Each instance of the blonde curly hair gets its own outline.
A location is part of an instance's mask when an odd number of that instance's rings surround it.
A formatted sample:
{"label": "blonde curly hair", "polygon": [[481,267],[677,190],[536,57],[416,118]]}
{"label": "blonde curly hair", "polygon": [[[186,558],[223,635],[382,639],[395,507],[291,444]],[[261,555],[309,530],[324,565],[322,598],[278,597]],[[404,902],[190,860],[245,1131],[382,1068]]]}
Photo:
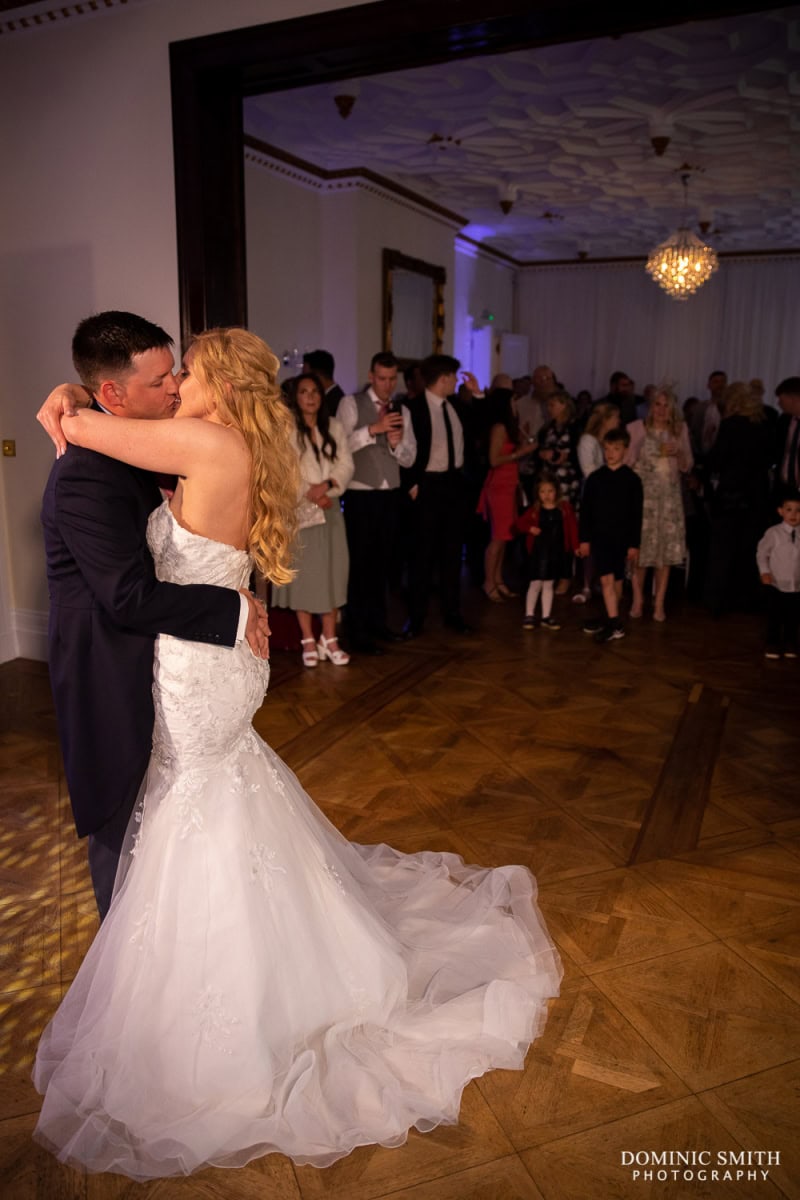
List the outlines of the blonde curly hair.
{"label": "blonde curly hair", "polygon": [[721,414],[723,418],[738,415],[743,416],[752,423],[759,423],[765,419],[765,414],[762,400],[753,393],[751,386],[743,381],[734,381],[728,385],[723,393],[721,404]]}
{"label": "blonde curly hair", "polygon": [[245,329],[232,327],[211,329],[194,336],[186,352],[191,352],[192,371],[214,400],[219,420],[240,430],[246,442],[252,461],[248,547],[257,569],[276,585],[289,583],[295,575],[290,564],[292,543],[296,534],[298,497],[300,483],[294,421],[283,399],[277,380],[280,362],[264,341]]}
{"label": "blonde curly hair", "polygon": [[660,397],[665,398],[669,405],[670,410],[667,424],[670,432],[674,438],[680,434],[681,427],[685,424],[685,419],[675,392],[669,386],[657,386],[654,394],[649,404],[645,422],[646,428],[653,428],[654,422],[654,402]]}

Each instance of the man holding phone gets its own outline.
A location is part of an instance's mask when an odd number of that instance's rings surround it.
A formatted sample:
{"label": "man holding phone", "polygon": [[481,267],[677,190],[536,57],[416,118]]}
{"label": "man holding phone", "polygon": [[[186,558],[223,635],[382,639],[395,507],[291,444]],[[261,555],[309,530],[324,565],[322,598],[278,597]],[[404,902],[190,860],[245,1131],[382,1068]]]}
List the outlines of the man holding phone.
{"label": "man holding phone", "polygon": [[396,535],[400,500],[400,467],[410,467],[414,464],[415,449],[408,411],[395,400],[399,363],[392,353],[382,352],[372,356],[367,389],[340,400],[337,416],[344,428],[354,463],[354,475],[344,497],[344,510],[350,560],[346,622],[351,649],[359,653],[374,655],[384,653],[377,641],[403,640],[403,635],[392,632],[387,625],[387,590],[392,550]]}

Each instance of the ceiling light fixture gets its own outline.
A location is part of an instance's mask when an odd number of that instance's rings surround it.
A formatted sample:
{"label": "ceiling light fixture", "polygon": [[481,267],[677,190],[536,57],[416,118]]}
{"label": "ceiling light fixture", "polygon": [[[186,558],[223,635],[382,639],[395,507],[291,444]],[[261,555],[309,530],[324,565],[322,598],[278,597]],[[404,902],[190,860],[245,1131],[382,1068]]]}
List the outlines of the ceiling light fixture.
{"label": "ceiling light fixture", "polygon": [[498,186],[498,200],[500,208],[504,215],[508,215],[517,199],[519,193],[517,185],[509,183],[500,183]]}
{"label": "ceiling light fixture", "polygon": [[353,95],[343,94],[338,94],[333,97],[337,109],[342,119],[347,119],[351,113],[357,98]]}
{"label": "ceiling light fixture", "polygon": [[681,169],[681,180],[684,191],[684,208],[681,226],[653,251],[648,258],[646,268],[647,272],[669,296],[677,300],[685,300],[702,286],[717,269],[718,259],[714,250],[698,238],[688,227],[688,189],[690,170],[685,163]]}

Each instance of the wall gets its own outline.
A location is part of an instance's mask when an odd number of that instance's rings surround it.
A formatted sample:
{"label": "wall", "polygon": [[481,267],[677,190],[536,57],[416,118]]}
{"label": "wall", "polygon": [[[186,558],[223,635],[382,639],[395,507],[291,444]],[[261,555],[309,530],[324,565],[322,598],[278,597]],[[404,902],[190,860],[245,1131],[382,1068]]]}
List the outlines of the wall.
{"label": "wall", "polygon": [[[457,238],[455,243],[454,304],[453,323],[454,353],[464,366],[475,371],[481,384],[486,386],[499,368],[499,338],[501,333],[515,331],[515,291],[517,270],[511,266],[482,253],[476,246]],[[489,333],[480,334],[480,327],[488,323],[483,313],[492,313],[493,319]]]}
{"label": "wall", "polygon": [[[131,308],[178,333],[178,300],[168,47],[170,41],[343,6],[320,0],[184,0],[133,0],[124,8],[115,7],[0,37],[0,159],[4,164],[3,219],[0,223],[0,302],[4,316],[0,332],[0,436],[17,440],[17,458],[0,458],[0,537],[7,526],[8,546],[0,545],[0,621],[6,605],[12,609],[11,640],[20,654],[41,656],[47,603],[38,509],[52,455],[48,443],[31,416],[54,383],[72,375],[68,342],[79,318],[103,308]],[[0,628],[0,646],[10,644],[7,629]],[[11,578],[1,568],[7,552]]]}
{"label": "wall", "polygon": [[607,393],[609,374],[619,368],[634,377],[639,391],[648,383],[671,382],[682,400],[692,394],[705,397],[707,376],[715,368],[726,370],[730,379],[763,378],[769,398],[780,379],[797,373],[797,314],[800,309],[800,262],[791,256],[760,259],[723,259],[716,274],[694,296],[680,303],[671,299],[646,275],[643,264],[585,265],[527,268],[519,273],[519,331],[530,335],[532,364],[545,363],[553,367],[559,379],[573,392],[586,387],[595,398]]}
{"label": "wall", "polygon": [[[295,348],[301,352],[323,346],[322,248],[322,223],[319,194],[265,170],[254,161],[245,159],[245,184],[247,248],[248,322],[250,330],[264,338],[279,357]],[[282,376],[294,373],[293,368],[282,370]]]}
{"label": "wall", "polygon": [[[268,158],[247,152],[247,262],[251,326],[279,351],[283,344],[321,345],[335,354],[337,379],[347,391],[363,383],[371,356],[383,347],[382,251],[387,247],[446,269],[444,351],[453,352],[454,313],[466,309],[472,273],[458,275],[454,245],[456,225],[369,182],[340,180],[332,187],[318,181],[288,180],[282,168],[273,169]],[[502,299],[504,313],[511,310],[510,282]],[[284,236],[289,213],[291,217],[291,239]],[[493,280],[492,300],[498,292]]]}

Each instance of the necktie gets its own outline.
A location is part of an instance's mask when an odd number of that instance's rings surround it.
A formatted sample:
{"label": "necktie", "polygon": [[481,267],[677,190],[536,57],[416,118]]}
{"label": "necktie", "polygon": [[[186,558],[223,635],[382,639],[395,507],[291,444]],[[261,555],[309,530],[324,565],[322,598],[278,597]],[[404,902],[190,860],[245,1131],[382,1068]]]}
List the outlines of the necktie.
{"label": "necktie", "polygon": [[800,437],[800,418],[794,418],[794,428],[788,454],[786,468],[786,482],[792,488],[796,488],[798,481],[797,461],[798,451],[798,441]]}
{"label": "necktie", "polygon": [[455,466],[455,459],[453,433],[448,411],[447,401],[444,401],[442,407],[447,444],[447,453],[448,457],[447,466],[448,471],[452,471]]}
{"label": "necktie", "polygon": [[791,540],[794,545],[796,537],[796,532],[797,531],[793,530],[791,536]]}

